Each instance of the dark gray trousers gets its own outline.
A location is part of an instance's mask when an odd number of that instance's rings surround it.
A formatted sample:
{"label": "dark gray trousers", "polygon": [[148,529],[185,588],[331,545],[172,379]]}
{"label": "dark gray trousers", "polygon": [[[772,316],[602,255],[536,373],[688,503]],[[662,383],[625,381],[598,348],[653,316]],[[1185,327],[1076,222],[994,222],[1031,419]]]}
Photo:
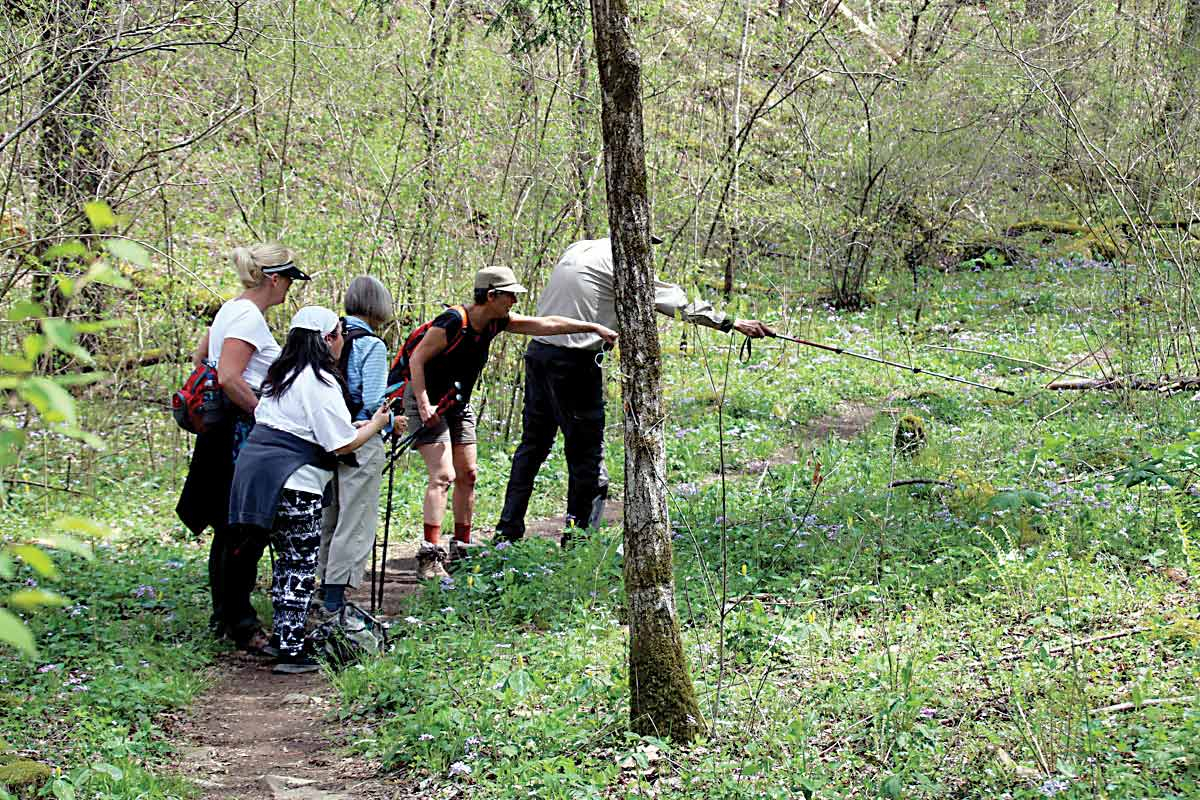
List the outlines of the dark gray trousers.
{"label": "dark gray trousers", "polygon": [[525,516],[537,473],[550,451],[560,428],[564,437],[564,450],[569,473],[567,515],[579,527],[591,527],[598,523],[609,484],[603,453],[605,416],[602,372],[595,352],[559,347],[535,341],[529,345],[525,357],[525,383],[522,439],[514,455],[503,508],[497,528],[497,537],[512,540],[520,539],[525,533]]}

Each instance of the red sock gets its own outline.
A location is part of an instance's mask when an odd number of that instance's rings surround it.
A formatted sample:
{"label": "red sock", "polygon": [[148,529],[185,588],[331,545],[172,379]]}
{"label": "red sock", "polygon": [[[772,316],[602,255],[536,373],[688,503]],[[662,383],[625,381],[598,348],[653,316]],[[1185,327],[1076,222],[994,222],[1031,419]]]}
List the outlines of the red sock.
{"label": "red sock", "polygon": [[424,523],[424,537],[425,541],[435,546],[439,544],[440,539],[441,525],[439,524],[434,524]]}
{"label": "red sock", "polygon": [[471,523],[461,523],[455,522],[454,527],[454,537],[456,540],[465,544],[470,544],[471,540]]}

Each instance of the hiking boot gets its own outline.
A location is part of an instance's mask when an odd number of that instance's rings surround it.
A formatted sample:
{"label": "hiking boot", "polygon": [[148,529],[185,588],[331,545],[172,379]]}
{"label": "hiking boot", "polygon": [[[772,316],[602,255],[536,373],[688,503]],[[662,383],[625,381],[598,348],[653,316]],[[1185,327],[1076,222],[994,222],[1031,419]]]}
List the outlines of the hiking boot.
{"label": "hiking boot", "polygon": [[569,549],[573,540],[578,540],[585,537],[583,530],[577,526],[576,518],[568,514],[565,518],[565,524],[560,536],[560,549]]}
{"label": "hiking boot", "polygon": [[462,563],[472,557],[472,553],[478,552],[479,547],[478,543],[464,542],[456,539],[451,541],[449,552],[449,561],[447,567],[449,571],[455,571],[464,564]]}
{"label": "hiking boot", "polygon": [[427,543],[423,543],[418,551],[416,559],[417,565],[417,577],[419,581],[438,580],[450,577],[445,567],[448,557],[446,552],[443,548]]}
{"label": "hiking boot", "polygon": [[273,674],[299,674],[315,672],[321,669],[320,663],[310,656],[303,654],[283,655],[271,670]]}

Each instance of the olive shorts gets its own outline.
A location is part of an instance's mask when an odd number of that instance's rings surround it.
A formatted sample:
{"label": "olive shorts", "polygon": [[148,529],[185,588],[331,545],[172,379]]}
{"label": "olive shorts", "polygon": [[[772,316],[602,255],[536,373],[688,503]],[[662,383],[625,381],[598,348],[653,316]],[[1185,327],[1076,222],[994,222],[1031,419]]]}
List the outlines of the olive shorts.
{"label": "olive shorts", "polygon": [[[421,432],[414,438],[414,446],[419,447],[426,444],[447,443],[454,445],[476,444],[476,419],[470,404],[463,405],[457,405],[439,418],[436,424]],[[417,431],[422,425],[416,402],[411,387],[406,387],[403,398],[403,405],[409,432]]]}

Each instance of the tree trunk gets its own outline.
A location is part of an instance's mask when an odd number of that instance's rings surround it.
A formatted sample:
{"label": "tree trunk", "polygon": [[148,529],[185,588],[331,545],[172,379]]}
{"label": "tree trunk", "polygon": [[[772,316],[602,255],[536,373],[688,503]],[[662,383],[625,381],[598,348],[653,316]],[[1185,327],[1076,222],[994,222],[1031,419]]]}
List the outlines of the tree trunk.
{"label": "tree trunk", "polygon": [[440,217],[443,212],[444,201],[441,183],[441,140],[446,121],[446,73],[459,22],[460,13],[458,0],[429,0],[430,26],[428,36],[426,60],[426,81],[419,94],[419,113],[424,146],[424,172],[422,184],[421,209],[424,220],[424,257],[427,265],[433,264],[435,244],[440,232]]}
{"label": "tree trunk", "polygon": [[731,299],[737,270],[740,265],[741,237],[740,212],[740,149],[736,146],[741,127],[741,108],[744,76],[748,58],[749,31],[751,24],[751,4],[746,2],[743,11],[743,22],[736,70],[731,122],[727,145],[730,161],[730,199],[725,207],[729,213],[726,222],[728,234],[728,244],[724,272],[723,293],[726,300]]}
{"label": "tree trunk", "polygon": [[610,229],[613,249],[617,315],[622,339],[622,392],[625,411],[625,461],[624,572],[630,635],[631,726],[635,732],[689,742],[701,729],[702,723],[683,649],[676,612],[670,531],[665,490],[665,446],[662,431],[661,357],[655,315],[640,82],[640,58],[633,41],[626,0],[590,0],[602,99],[602,118]]}
{"label": "tree trunk", "polygon": [[574,125],[574,151],[572,161],[577,192],[576,209],[578,228],[583,239],[596,239],[596,231],[591,208],[591,186],[592,156],[588,132],[592,124],[592,117],[588,104],[588,49],[586,37],[581,37],[574,54],[577,79],[575,96],[571,102],[572,118]]}
{"label": "tree trunk", "polygon": [[1174,129],[1183,125],[1190,114],[1195,104],[1194,90],[1196,81],[1196,71],[1200,64],[1200,58],[1197,54],[1200,50],[1200,0],[1186,0],[1180,33],[1177,59],[1174,66],[1174,72],[1162,112],[1162,126]]}
{"label": "tree trunk", "polygon": [[[43,104],[49,108],[39,123],[37,230],[38,255],[63,240],[91,232],[83,210],[84,203],[102,198],[111,167],[111,157],[105,138],[108,127],[107,100],[109,86],[108,67],[104,62],[109,53],[105,42],[110,4],[104,0],[62,0],[49,6],[44,22],[42,43],[48,66],[42,90]],[[68,302],[49,273],[66,267],[62,263],[47,264],[48,272],[35,276],[33,298],[44,305],[50,316],[62,316]],[[93,292],[86,292],[74,302],[85,305],[85,312],[96,311]],[[82,342],[90,349],[93,343],[89,337]]]}

